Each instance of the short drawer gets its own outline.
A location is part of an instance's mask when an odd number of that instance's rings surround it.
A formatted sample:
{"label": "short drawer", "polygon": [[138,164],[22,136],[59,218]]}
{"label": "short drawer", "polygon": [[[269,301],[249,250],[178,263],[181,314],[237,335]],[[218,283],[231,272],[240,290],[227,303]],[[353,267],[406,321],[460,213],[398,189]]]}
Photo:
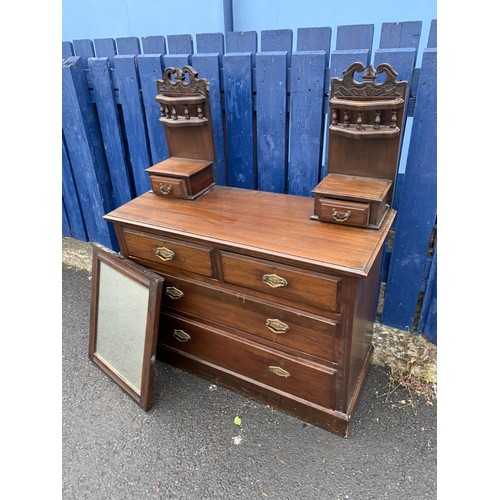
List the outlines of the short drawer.
{"label": "short drawer", "polygon": [[150,175],[150,182],[154,193],[159,195],[180,198],[187,198],[187,188],[185,180],[171,177],[162,176]]}
{"label": "short drawer", "polygon": [[335,382],[336,370],[288,356],[269,348],[265,348],[254,343],[234,336],[221,330],[209,327],[197,322],[183,319],[174,315],[161,314],[159,340],[160,345],[170,347],[254,380],[260,383],[317,404],[327,408],[334,408],[335,402]]}
{"label": "short drawer", "polygon": [[298,308],[307,305],[324,310],[336,312],[338,308],[338,295],[340,278],[303,270],[269,261],[246,257],[222,251],[222,260],[223,279],[227,283],[241,286],[246,288],[268,293],[274,297],[289,299],[296,302]]}
{"label": "short drawer", "polygon": [[307,313],[286,307],[280,307],[270,302],[256,300],[247,295],[233,293],[214,287],[175,277],[165,276],[165,284],[163,304],[170,308],[180,312],[204,318],[259,337],[275,343],[277,347],[284,346],[332,362],[338,362],[336,352],[338,324],[335,320]]}
{"label": "short drawer", "polygon": [[348,225],[361,226],[365,227],[369,224],[370,210],[370,204],[367,203],[353,202],[322,197],[318,200],[319,204],[319,212],[318,216],[320,220],[330,222]]}
{"label": "short drawer", "polygon": [[128,256],[150,262],[155,269],[165,270],[171,272],[177,269],[212,277],[211,248],[182,241],[158,236],[128,228],[123,228],[122,233],[128,252]]}

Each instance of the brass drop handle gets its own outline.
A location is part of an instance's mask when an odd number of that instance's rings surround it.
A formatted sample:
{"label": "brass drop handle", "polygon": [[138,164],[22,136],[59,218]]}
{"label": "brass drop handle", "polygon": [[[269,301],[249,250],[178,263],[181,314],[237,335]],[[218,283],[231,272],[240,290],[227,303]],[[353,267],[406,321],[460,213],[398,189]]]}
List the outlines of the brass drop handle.
{"label": "brass drop handle", "polygon": [[178,300],[182,298],[185,294],[180,290],[175,287],[166,287],[165,292],[165,294],[169,297],[174,300]]}
{"label": "brass drop handle", "polygon": [[276,288],[288,286],[288,282],[283,278],[275,274],[264,274],[262,278],[262,282],[263,282],[272,288]]}
{"label": "brass drop handle", "polygon": [[180,342],[187,342],[192,339],[191,338],[189,334],[180,329],[174,329],[173,334],[174,338]]}
{"label": "brass drop handle", "polygon": [[288,378],[290,375],[290,373],[278,366],[269,366],[268,369],[273,373],[281,377]]}
{"label": "brass drop handle", "polygon": [[268,327],[273,333],[282,334],[286,333],[289,329],[289,327],[286,323],[279,321],[281,320],[275,319],[270,318],[266,320],[266,327]]}
{"label": "brass drop handle", "polygon": [[161,260],[166,261],[172,260],[175,256],[175,253],[169,249],[165,247],[157,247],[155,253]]}
{"label": "brass drop handle", "polygon": [[338,212],[336,208],[332,208],[332,218],[339,222],[343,222],[348,219],[351,215],[351,211],[349,210],[346,212]]}
{"label": "brass drop handle", "polygon": [[166,196],[172,193],[173,187],[171,184],[160,183],[159,185],[159,189],[162,194]]}

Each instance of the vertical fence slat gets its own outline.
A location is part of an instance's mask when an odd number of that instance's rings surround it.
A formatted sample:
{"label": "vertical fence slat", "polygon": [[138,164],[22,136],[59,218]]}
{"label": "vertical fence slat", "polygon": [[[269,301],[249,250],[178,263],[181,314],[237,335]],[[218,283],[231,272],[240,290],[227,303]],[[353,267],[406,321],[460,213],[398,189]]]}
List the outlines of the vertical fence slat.
{"label": "vertical fence slat", "polygon": [[148,175],[144,170],[152,165],[149,156],[148,144],[144,113],[139,85],[139,79],[136,67],[136,56],[130,55],[119,55],[115,57],[115,71],[116,81],[121,97],[121,104],[126,134],[126,138],[134,182],[136,195],[142,194],[151,188]]}
{"label": "vertical fence slat", "polygon": [[162,55],[156,54],[154,55],[141,55],[137,56],[138,69],[140,78],[148,135],[151,153],[151,158],[153,165],[164,160],[168,157],[166,141],[163,127],[159,121],[160,117],[160,109],[159,105],[155,100],[157,93],[156,81],[163,77]]}
{"label": "vertical fence slat", "polygon": [[63,132],[69,160],[74,174],[75,184],[78,188],[78,195],[88,236],[91,240],[116,249],[116,239],[110,227],[102,218],[108,211],[108,204],[95,170],[96,166],[92,143],[90,139],[85,117],[82,113],[82,95],[81,74],[83,70],[83,63],[79,57],[68,58],[63,64],[62,71],[62,120]]}
{"label": "vertical fence slat", "polygon": [[228,53],[257,52],[257,31],[247,31],[245,32],[230,32],[226,33],[226,52]]}
{"label": "vertical fence slat", "polygon": [[224,54],[224,35],[221,33],[203,33],[199,34],[196,34],[196,53],[215,53]]}
{"label": "vertical fence slat", "polygon": [[253,111],[252,66],[253,53],[248,52],[244,53],[227,53],[223,56],[225,100],[227,135],[227,152],[229,173],[228,180],[230,186],[252,189],[256,188],[254,165],[254,144]]}
{"label": "vertical fence slat", "polygon": [[291,77],[290,128],[289,142],[290,146],[290,154],[288,174],[288,193],[297,195],[311,196],[311,191],[318,182],[320,173],[323,112],[323,105],[325,65],[325,51],[311,51],[309,52],[294,52],[292,56]]}
{"label": "vertical fence slat", "polygon": [[400,22],[384,23],[382,24],[379,48],[383,49],[392,48],[411,48],[418,49],[422,28],[422,21],[407,21],[405,22]]}
{"label": "vertical fence slat", "polygon": [[431,22],[427,44],[427,48],[436,48],[437,46],[437,20],[433,19]]}
{"label": "vertical fence slat", "polygon": [[69,57],[74,56],[74,51],[72,43],[68,41],[63,41],[62,44],[62,58],[63,60]]}
{"label": "vertical fence slat", "polygon": [[287,51],[287,68],[290,67],[293,42],[293,30],[289,29],[281,29],[277,30],[265,30],[261,32],[261,52],[274,52]]}
{"label": "vertical fence slat", "polygon": [[101,39],[95,39],[94,41],[95,53],[96,57],[107,57],[111,65],[113,59],[117,52],[116,44],[114,38],[103,38]]}
{"label": "vertical fence slat", "polygon": [[221,58],[221,53],[204,53],[202,54],[194,54],[192,58],[194,67],[199,73],[199,77],[207,78],[209,82],[211,110],[215,150],[214,174],[216,183],[220,185],[227,185],[226,156],[224,138],[224,123],[221,93],[221,74],[220,70]]}
{"label": "vertical fence slat", "polygon": [[167,55],[163,56],[164,68],[172,67],[183,67],[191,64],[191,54],[176,54],[174,55]]}
{"label": "vertical fence slat", "polygon": [[332,52],[330,63],[330,79],[336,77],[341,78],[343,77],[343,73],[353,62],[362,62],[366,68],[369,63],[369,49],[363,49],[361,50],[337,50]]}
{"label": "vertical fence slat", "polygon": [[193,55],[193,42],[191,34],[182,34],[180,35],[167,35],[168,51],[169,54],[186,54]]}
{"label": "vertical fence slat", "polygon": [[436,344],[437,342],[437,248],[435,248],[428,280],[427,288],[422,305],[421,315],[419,321],[418,330],[431,341]]}
{"label": "vertical fence slat", "polygon": [[133,196],[133,191],[130,182],[127,165],[117,108],[114,97],[114,92],[109,59],[105,58],[88,58],[89,70],[93,83],[94,97],[99,118],[101,132],[103,139],[110,176],[115,198],[115,206],[119,206],[130,200]]}
{"label": "vertical fence slat", "polygon": [[[416,49],[412,48],[392,48],[390,49],[379,49],[375,51],[374,58],[374,65],[377,66],[382,63],[389,63],[398,74],[397,80],[404,80],[408,81],[408,91],[411,86],[412,80],[413,70],[416,58]],[[382,81],[386,78],[382,75],[381,79]]]}
{"label": "vertical fence slat", "polygon": [[116,43],[117,51],[119,55],[137,55],[141,53],[141,50],[139,38],[135,37],[121,37],[116,39]]}
{"label": "vertical fence slat", "polygon": [[75,56],[79,56],[81,59],[84,68],[87,69],[88,65],[87,61],[89,57],[94,57],[95,55],[93,41],[89,39],[79,39],[77,40],[73,40],[73,44],[74,52]]}
{"label": "vertical fence slat", "polygon": [[329,27],[320,27],[316,28],[297,28],[297,45],[296,52],[317,51],[324,51],[325,55],[325,65],[327,65],[331,48],[332,29]]}
{"label": "vertical fence slat", "polygon": [[87,234],[84,221],[79,202],[78,195],[73,175],[70,165],[65,145],[63,140],[62,149],[62,191],[63,203],[66,215],[69,232],[65,235],[73,237],[82,241],[87,241]]}
{"label": "vertical fence slat", "polygon": [[382,323],[400,328],[408,328],[412,325],[424,270],[426,263],[429,240],[436,215],[436,160],[437,108],[436,97],[437,50],[433,49],[424,49],[416,106],[405,176],[403,192],[400,203],[394,243],[387,283],[382,316]]}
{"label": "vertical fence slat", "polygon": [[[64,202],[64,198],[62,201],[62,236],[65,237],[73,237],[70,226],[68,218],[67,210],[66,210]],[[82,238],[78,238],[76,239],[80,239]]]}
{"label": "vertical fence slat", "polygon": [[150,36],[142,37],[142,45],[144,54],[159,54],[164,55],[166,52],[166,41],[164,36],[159,35],[155,36]]}
{"label": "vertical fence slat", "polygon": [[257,177],[259,190],[284,193],[285,188],[287,153],[286,130],[287,70],[287,52],[278,52],[256,53],[256,117],[257,151]]}
{"label": "vertical fence slat", "polygon": [[374,33],[374,24],[362,24],[360,25],[348,25],[338,26],[336,40],[336,50],[368,50],[368,61],[371,61],[371,51],[373,43]]}

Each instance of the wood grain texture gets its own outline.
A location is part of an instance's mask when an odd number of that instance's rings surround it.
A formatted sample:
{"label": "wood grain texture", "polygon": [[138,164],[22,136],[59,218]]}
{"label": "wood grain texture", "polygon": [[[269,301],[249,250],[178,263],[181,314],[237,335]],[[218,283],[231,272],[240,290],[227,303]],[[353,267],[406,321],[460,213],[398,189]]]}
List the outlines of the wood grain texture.
{"label": "wood grain texture", "polygon": [[193,202],[185,200],[163,199],[151,193],[146,193],[106,215],[106,220],[126,223],[133,222],[152,230],[166,230],[187,240],[198,234],[223,248],[226,244],[257,257],[272,256],[279,262],[292,265],[298,260],[313,270],[317,269],[339,271],[348,275],[366,276],[384,241],[395,214],[391,212],[379,230],[357,228],[325,224],[310,220],[313,210],[313,202],[311,198],[219,186],[215,187]]}

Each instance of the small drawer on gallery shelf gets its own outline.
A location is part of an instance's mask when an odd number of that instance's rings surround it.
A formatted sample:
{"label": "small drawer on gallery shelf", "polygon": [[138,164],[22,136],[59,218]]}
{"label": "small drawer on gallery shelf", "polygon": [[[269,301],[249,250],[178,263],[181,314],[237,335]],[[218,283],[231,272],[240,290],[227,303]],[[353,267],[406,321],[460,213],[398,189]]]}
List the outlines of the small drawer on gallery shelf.
{"label": "small drawer on gallery shelf", "polygon": [[347,225],[366,227],[369,223],[370,209],[370,204],[366,203],[354,202],[323,197],[319,199],[319,213],[315,214],[323,221]]}
{"label": "small drawer on gallery shelf", "polygon": [[186,181],[182,179],[173,178],[173,177],[151,175],[150,178],[152,189],[155,194],[162,195],[167,197],[186,198],[187,196]]}
{"label": "small drawer on gallery shelf", "polygon": [[163,237],[129,228],[122,228],[122,234],[129,257],[139,259],[149,266],[161,271],[173,272],[177,269],[211,277],[213,276],[211,256],[211,248],[179,240]]}

